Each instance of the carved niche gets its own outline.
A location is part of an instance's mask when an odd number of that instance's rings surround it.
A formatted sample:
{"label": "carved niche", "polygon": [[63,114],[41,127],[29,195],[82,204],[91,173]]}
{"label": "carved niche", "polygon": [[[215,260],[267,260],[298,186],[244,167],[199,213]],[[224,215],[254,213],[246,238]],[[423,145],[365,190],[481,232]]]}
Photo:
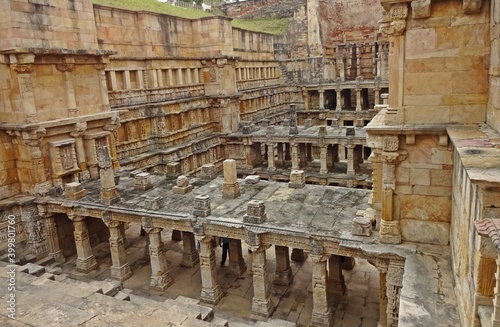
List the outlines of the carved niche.
{"label": "carved niche", "polygon": [[77,164],[75,144],[75,139],[67,139],[65,140],[57,141],[49,143],[50,147],[50,152],[52,173],[54,178],[58,178],[67,175],[77,172],[79,168]]}

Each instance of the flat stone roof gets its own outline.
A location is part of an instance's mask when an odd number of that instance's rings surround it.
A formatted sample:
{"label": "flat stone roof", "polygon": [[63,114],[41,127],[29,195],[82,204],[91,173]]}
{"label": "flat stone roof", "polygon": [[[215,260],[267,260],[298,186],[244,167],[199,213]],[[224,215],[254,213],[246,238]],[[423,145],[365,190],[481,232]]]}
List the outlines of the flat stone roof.
{"label": "flat stone roof", "polygon": [[[203,182],[197,178],[190,179],[194,189],[189,193],[182,195],[173,193],[172,188],[176,183],[177,179],[151,174],[151,178],[154,187],[146,191],[140,191],[134,190],[134,177],[121,177],[117,188],[121,197],[120,201],[111,205],[109,209],[115,208],[132,212],[143,211],[146,198],[161,197],[160,204],[158,210],[147,210],[148,213],[164,214],[167,220],[171,215],[172,219],[193,218],[194,198],[199,195],[210,195],[212,214],[208,217],[212,219],[222,218],[226,221],[241,224],[246,213],[247,203],[252,200],[264,201],[268,220],[258,226],[288,230],[292,232],[307,231],[312,234],[338,237],[344,231],[350,231],[352,219],[356,216],[358,210],[366,209],[371,190],[326,186],[313,185],[307,184],[301,189],[289,188],[288,183],[272,182],[262,180],[256,184],[245,184],[245,180],[238,179],[241,195],[235,199],[222,199],[222,188],[223,178],[219,177],[208,182]],[[88,194],[77,202],[83,205],[88,204],[92,206],[96,205],[106,207],[100,203],[99,195],[100,191],[100,180],[84,182],[82,186],[87,190]]]}

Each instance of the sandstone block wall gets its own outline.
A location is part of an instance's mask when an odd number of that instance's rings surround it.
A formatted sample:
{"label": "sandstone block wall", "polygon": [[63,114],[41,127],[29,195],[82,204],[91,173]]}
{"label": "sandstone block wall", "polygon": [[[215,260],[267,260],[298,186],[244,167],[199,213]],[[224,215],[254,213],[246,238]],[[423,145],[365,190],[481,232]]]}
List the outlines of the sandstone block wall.
{"label": "sandstone block wall", "polygon": [[98,50],[92,5],[91,0],[79,0],[69,1],[47,0],[19,1],[1,0],[0,8],[6,8],[10,10],[3,10],[0,25],[0,49],[4,50],[15,48],[72,49],[84,49],[90,52]]}
{"label": "sandstone block wall", "polygon": [[[404,117],[404,122],[411,125],[426,124],[475,123],[484,122],[486,117],[486,106],[488,99],[488,65],[490,49],[489,19],[490,13],[488,5],[484,4],[480,13],[476,14],[465,14],[462,9],[462,1],[432,1],[432,14],[430,18],[408,20],[406,32],[404,38],[404,66],[398,68],[399,72],[404,77],[400,80],[402,96],[400,104],[405,108]],[[390,103],[395,108],[398,104]]]}
{"label": "sandstone block wall", "polygon": [[488,124],[497,131],[500,131],[500,56],[498,55],[500,52],[500,0],[491,0],[491,20],[490,24],[491,30],[490,29],[491,47],[490,55],[489,78],[489,87],[488,110],[487,116]]}

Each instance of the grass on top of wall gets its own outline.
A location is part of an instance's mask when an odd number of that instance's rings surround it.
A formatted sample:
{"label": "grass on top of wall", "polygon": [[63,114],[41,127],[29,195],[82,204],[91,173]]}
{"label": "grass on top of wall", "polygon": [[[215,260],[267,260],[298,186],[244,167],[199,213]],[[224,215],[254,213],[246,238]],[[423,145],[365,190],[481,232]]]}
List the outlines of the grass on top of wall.
{"label": "grass on top of wall", "polygon": [[234,27],[252,31],[268,33],[277,35],[278,34],[284,34],[286,31],[290,22],[290,18],[260,18],[258,19],[234,19],[232,22],[232,26]]}
{"label": "grass on top of wall", "polygon": [[[94,4],[137,11],[147,11],[191,19],[195,19],[204,17],[213,16],[213,14],[190,8],[184,8],[179,6],[175,6],[155,0],[91,0]],[[273,34],[284,34],[289,24],[289,18],[260,18],[258,19],[233,19],[232,26],[243,29],[257,32],[261,32]],[[183,0],[177,0],[178,2]]]}

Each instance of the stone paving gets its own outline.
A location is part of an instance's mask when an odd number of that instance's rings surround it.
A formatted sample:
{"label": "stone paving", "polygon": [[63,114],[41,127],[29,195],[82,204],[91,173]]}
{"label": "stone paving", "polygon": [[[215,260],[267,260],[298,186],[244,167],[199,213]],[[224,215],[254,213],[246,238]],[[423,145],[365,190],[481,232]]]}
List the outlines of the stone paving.
{"label": "stone paving", "polygon": [[[124,282],[124,287],[133,290],[133,294],[163,301],[167,298],[175,299],[178,295],[198,299],[201,291],[201,279],[198,267],[192,268],[181,267],[182,251],[182,242],[172,241],[170,231],[163,231],[162,236],[167,250],[167,259],[171,268],[170,273],[175,282],[165,292],[149,291],[151,271],[148,259],[144,259],[145,237],[140,236],[139,225],[131,224],[126,232],[128,241],[130,245],[127,250],[127,258],[134,275]],[[332,299],[334,311],[334,326],[355,327],[376,327],[379,315],[379,275],[377,269],[365,260],[357,259],[354,269],[350,271],[343,270],[348,292],[341,298]],[[247,250],[246,244],[242,242],[243,253],[248,270],[240,277],[230,274],[227,266],[218,266],[218,280],[225,294],[219,303],[213,307],[216,316],[227,319],[231,327],[257,320],[268,320],[251,314],[253,291],[251,267],[252,256]],[[281,286],[273,285],[272,301],[276,308],[270,318],[287,320],[295,323],[299,326],[309,326],[312,312],[311,265],[309,258],[304,263],[291,261],[291,266],[294,276],[291,286]],[[100,268],[85,275],[76,271],[74,255],[63,266],[63,271],[71,277],[85,281],[102,280],[110,277],[111,261],[108,242],[104,242],[92,248]],[[274,246],[265,251],[268,259],[268,272],[271,276],[274,271]],[[216,254],[218,264],[221,256],[221,250],[217,247]]]}

